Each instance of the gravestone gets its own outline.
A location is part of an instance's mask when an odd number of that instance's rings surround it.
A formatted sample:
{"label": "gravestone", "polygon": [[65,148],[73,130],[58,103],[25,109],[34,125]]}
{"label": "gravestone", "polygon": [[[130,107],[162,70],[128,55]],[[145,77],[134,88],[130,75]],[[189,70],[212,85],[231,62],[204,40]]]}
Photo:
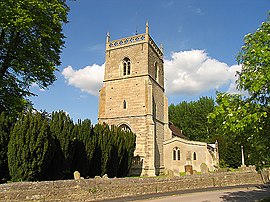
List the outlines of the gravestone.
{"label": "gravestone", "polygon": [[203,162],[200,166],[201,173],[204,173],[202,174],[207,173],[209,172],[209,170],[208,166],[204,163]]}
{"label": "gravestone", "polygon": [[80,178],[80,173],[77,171],[75,171],[74,174],[74,178],[75,180],[79,180]]}
{"label": "gravestone", "polygon": [[169,178],[175,177],[174,176],[174,172],[173,171],[169,169],[165,169],[164,171],[164,175]]}

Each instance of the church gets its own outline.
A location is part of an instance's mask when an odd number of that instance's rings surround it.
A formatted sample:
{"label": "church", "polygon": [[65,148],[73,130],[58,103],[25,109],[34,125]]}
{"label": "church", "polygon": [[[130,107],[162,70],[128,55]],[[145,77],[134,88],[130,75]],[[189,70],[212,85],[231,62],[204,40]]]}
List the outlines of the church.
{"label": "church", "polygon": [[187,172],[191,173],[194,171],[200,172],[205,169],[211,171],[216,169],[219,161],[218,154],[218,144],[209,144],[202,142],[188,140],[179,129],[169,122],[168,117],[168,100],[165,95],[164,80],[164,72],[163,47],[158,47],[149,34],[149,27],[147,21],[146,26],[145,33],[115,40],[111,40],[108,32],[106,42],[106,59],[103,86],[100,91],[99,100],[98,122],[118,126],[125,130],[131,131],[136,134],[136,147],[132,166],[130,171],[130,175],[148,176],[156,176],[161,174],[170,169],[176,176],[181,172]]}

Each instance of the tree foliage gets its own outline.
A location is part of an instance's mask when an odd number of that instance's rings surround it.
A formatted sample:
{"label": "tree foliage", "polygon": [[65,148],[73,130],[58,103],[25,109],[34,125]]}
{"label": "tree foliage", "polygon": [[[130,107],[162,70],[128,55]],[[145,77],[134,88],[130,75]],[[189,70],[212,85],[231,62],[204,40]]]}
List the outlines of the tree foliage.
{"label": "tree foliage", "polygon": [[238,89],[244,90],[248,93],[247,97],[222,93],[217,94],[217,105],[215,108],[214,112],[209,115],[210,123],[214,120],[221,120],[220,124],[216,132],[225,138],[234,141],[234,144],[243,145],[247,164],[255,164],[259,167],[263,166],[270,165],[270,154],[269,152],[270,146],[269,142],[270,138],[269,134],[270,108],[269,104],[270,64],[270,19],[268,15],[267,21],[262,23],[258,29],[254,32],[245,36],[245,42],[237,58],[238,62],[242,65],[242,70],[238,74],[237,85],[238,83]]}
{"label": "tree foliage", "polygon": [[185,135],[190,139],[192,140],[196,140],[205,141],[208,137],[208,136],[212,129],[208,126],[207,118],[208,114],[214,110],[214,100],[211,98],[205,97],[201,97],[198,101],[186,102],[187,101],[182,102],[177,105],[170,104],[169,109],[169,120],[175,125],[182,130]]}
{"label": "tree foliage", "polygon": [[109,126],[106,124],[96,124],[94,127],[89,119],[84,120],[74,124],[68,115],[63,111],[53,112],[51,115],[45,112],[27,111],[29,112],[23,113],[12,127],[11,120],[7,114],[3,112],[0,117],[0,141],[1,145],[0,152],[1,177],[9,177],[9,172],[13,181],[28,180],[48,180],[69,179],[73,177],[73,172],[77,170],[84,177],[93,177],[97,175],[101,176],[107,173],[109,177],[123,177],[127,175],[131,165],[136,144],[136,136],[132,132],[124,131],[120,128],[115,126]]}
{"label": "tree foliage", "polygon": [[[75,147],[75,142],[76,136],[74,128],[74,124],[72,120],[66,112],[62,111],[57,111],[59,112],[53,112],[51,116],[50,125],[50,130],[54,139],[55,145],[56,146],[55,150],[55,154],[52,163],[51,168],[54,169],[50,172],[52,173],[51,177],[56,178],[62,178],[64,179],[70,177],[72,173],[71,168],[72,162],[74,157]],[[52,176],[55,175],[54,177]]]}
{"label": "tree foliage", "polygon": [[8,157],[7,159],[8,144],[10,136],[10,132],[12,125],[12,121],[8,115],[4,112],[3,111],[0,115],[0,146],[1,144],[0,151],[0,179],[5,178],[3,177],[7,178],[9,174],[8,167]]}
{"label": "tree foliage", "polygon": [[246,90],[249,94],[252,101],[260,102],[262,104],[266,106],[270,103],[270,68],[270,13],[267,20],[261,24],[259,28],[253,33],[247,34],[244,39],[244,43],[239,54],[237,58],[238,63],[242,65],[242,71],[238,72],[239,78],[237,81],[239,89]]}
{"label": "tree foliage", "polygon": [[62,25],[67,22],[67,14],[69,9],[64,0],[53,0],[49,1],[45,0],[6,0],[0,2],[0,112],[4,110],[10,112],[22,110],[26,104],[24,98],[32,94],[29,87],[34,83],[38,84],[40,88],[46,88],[56,80],[54,73],[56,66],[60,65],[60,54],[64,44],[64,36],[62,32]]}
{"label": "tree foliage", "polygon": [[41,113],[29,111],[27,114],[22,114],[22,116],[16,123],[14,127],[11,132],[10,139],[8,146],[8,161],[9,169],[12,180],[16,181],[23,180],[36,180],[41,179],[44,173],[50,162],[52,154],[52,139],[50,134],[50,130],[47,118],[43,117]]}

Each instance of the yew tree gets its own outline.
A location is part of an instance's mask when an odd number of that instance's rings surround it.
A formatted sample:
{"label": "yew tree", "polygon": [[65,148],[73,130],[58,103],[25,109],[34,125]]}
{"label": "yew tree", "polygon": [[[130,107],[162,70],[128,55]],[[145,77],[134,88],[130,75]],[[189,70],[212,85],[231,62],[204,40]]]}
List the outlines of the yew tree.
{"label": "yew tree", "polygon": [[10,175],[13,181],[30,180],[41,180],[49,165],[52,158],[53,150],[53,141],[50,130],[48,119],[38,112],[30,111],[25,114],[21,114],[20,118],[18,119],[13,128],[10,135],[10,140],[8,144],[8,163]]}
{"label": "yew tree", "polygon": [[28,104],[25,101],[25,97],[33,94],[30,90],[31,85],[35,83],[42,89],[46,88],[56,80],[55,73],[56,67],[60,65],[60,54],[64,46],[64,35],[62,31],[63,24],[67,22],[67,15],[69,10],[65,0],[6,0],[0,2],[0,111],[19,111]]}

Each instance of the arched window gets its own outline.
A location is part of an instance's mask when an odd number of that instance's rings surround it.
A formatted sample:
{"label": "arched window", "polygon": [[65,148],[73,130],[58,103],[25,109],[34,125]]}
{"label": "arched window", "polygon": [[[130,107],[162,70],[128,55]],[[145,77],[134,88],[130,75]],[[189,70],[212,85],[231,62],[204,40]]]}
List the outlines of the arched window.
{"label": "arched window", "polygon": [[123,124],[119,126],[122,130],[127,132],[131,132],[131,130],[129,126],[125,124]]}
{"label": "arched window", "polygon": [[154,66],[155,70],[154,68],[155,74],[155,80],[158,81],[158,74],[159,70],[158,67],[157,62],[155,62]]}
{"label": "arched window", "polygon": [[177,160],[180,160],[180,149],[178,149],[177,152],[178,155],[176,156],[178,157]]}
{"label": "arched window", "polygon": [[127,104],[125,99],[123,102],[123,109],[126,109],[127,108]]}
{"label": "arched window", "polygon": [[197,158],[196,152],[194,152],[193,155],[193,160],[196,160]]}
{"label": "arched window", "polygon": [[180,157],[181,153],[179,148],[177,147],[176,146],[173,150],[173,160],[180,160],[181,158]]}
{"label": "arched window", "polygon": [[177,156],[176,151],[174,148],[173,153],[173,160],[176,160],[176,154]]}
{"label": "arched window", "polygon": [[132,74],[131,73],[131,64],[130,59],[126,57],[125,59],[124,57],[123,64],[123,74],[124,76]]}

